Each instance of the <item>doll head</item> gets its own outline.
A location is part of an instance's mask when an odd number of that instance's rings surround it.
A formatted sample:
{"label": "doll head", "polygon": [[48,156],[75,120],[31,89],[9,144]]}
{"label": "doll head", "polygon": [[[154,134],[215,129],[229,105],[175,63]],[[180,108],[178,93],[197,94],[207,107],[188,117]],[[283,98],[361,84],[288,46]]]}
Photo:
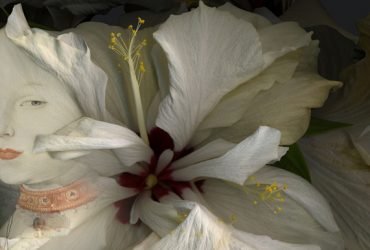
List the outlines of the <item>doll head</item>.
{"label": "doll head", "polygon": [[6,35],[4,30],[0,30],[0,53],[3,65],[0,70],[0,179],[4,182],[12,184],[29,183],[39,182],[60,175],[61,171],[66,171],[66,163],[58,160],[53,159],[46,153],[42,153],[36,154],[32,153],[33,145],[36,136],[40,134],[48,134],[53,133],[59,129],[82,116],[81,111],[72,94],[71,90],[53,75],[42,68],[38,65],[21,49],[12,43]]}

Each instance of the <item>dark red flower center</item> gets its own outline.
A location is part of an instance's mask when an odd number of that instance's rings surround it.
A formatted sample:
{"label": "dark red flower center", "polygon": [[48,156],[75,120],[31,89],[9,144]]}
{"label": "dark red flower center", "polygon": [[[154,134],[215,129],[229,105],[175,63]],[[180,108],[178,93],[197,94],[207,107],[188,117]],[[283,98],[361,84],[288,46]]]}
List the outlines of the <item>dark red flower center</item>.
{"label": "dark red flower center", "polygon": [[[138,163],[142,166],[142,170],[139,174],[135,174],[126,172],[119,175],[118,182],[121,186],[128,188],[133,188],[140,193],[146,190],[150,190],[152,195],[152,199],[158,201],[164,196],[172,192],[182,198],[182,191],[187,188],[192,188],[190,182],[180,181],[173,180],[172,176],[171,163],[192,152],[192,149],[185,149],[179,152],[175,152],[171,161],[165,166],[161,168],[162,170],[158,172],[158,163],[160,155],[166,150],[174,151],[174,142],[170,135],[165,131],[155,126],[150,132],[149,135],[150,146],[154,153],[149,164],[147,163]],[[117,214],[118,219],[123,223],[129,223],[131,208],[137,196],[122,200],[115,203],[119,210]],[[196,187],[201,191],[202,182],[197,182]]]}

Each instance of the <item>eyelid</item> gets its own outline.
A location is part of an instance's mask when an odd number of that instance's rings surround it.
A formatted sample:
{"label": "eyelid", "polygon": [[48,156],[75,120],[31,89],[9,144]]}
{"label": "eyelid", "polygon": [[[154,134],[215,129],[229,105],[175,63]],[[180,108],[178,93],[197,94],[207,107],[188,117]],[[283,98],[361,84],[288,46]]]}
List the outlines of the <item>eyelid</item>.
{"label": "eyelid", "polygon": [[[48,102],[37,100],[26,100],[28,101],[24,101],[19,105],[22,107],[27,106],[25,105],[30,104],[30,106],[34,106],[34,107],[43,105],[47,103]],[[39,102],[42,104],[38,105],[32,105],[33,102]]]}
{"label": "eyelid", "polygon": [[[20,99],[17,103],[18,106],[23,107],[29,107],[34,108],[38,107],[43,106],[48,103],[44,100],[45,99],[38,96],[28,96]],[[32,103],[33,102],[39,102],[42,104],[33,106]]]}

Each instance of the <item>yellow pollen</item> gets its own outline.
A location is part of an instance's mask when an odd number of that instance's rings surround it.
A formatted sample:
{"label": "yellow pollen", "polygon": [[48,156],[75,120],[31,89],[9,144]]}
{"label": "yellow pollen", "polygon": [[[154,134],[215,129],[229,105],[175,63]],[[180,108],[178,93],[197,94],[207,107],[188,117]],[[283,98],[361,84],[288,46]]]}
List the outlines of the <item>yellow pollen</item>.
{"label": "yellow pollen", "polygon": [[146,187],[146,189],[150,189],[154,187],[158,182],[158,180],[156,176],[151,174],[148,176],[147,177],[145,181]]}
{"label": "yellow pollen", "polygon": [[145,20],[139,17],[138,18],[138,23],[140,24],[144,24],[145,22]]}
{"label": "yellow pollen", "polygon": [[285,202],[285,191],[288,187],[288,185],[275,182],[269,184],[265,184],[257,181],[255,176],[252,176],[248,179],[256,184],[253,185],[247,184],[243,186],[243,190],[250,200],[251,198],[251,203],[256,206],[261,204],[265,206],[274,214],[279,214],[284,210],[280,205]]}

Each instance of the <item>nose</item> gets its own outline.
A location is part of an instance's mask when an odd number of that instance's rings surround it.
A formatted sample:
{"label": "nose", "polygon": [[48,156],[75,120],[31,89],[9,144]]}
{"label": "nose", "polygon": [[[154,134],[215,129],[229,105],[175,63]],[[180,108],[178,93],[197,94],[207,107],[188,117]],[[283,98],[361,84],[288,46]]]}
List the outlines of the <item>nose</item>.
{"label": "nose", "polygon": [[14,136],[15,132],[14,129],[9,126],[7,126],[3,128],[0,128],[0,138],[3,137],[10,137]]}
{"label": "nose", "polygon": [[5,105],[1,107],[5,107],[0,111],[0,138],[9,137],[10,137],[14,136],[15,132],[15,131],[11,125],[11,115],[6,108]]}

